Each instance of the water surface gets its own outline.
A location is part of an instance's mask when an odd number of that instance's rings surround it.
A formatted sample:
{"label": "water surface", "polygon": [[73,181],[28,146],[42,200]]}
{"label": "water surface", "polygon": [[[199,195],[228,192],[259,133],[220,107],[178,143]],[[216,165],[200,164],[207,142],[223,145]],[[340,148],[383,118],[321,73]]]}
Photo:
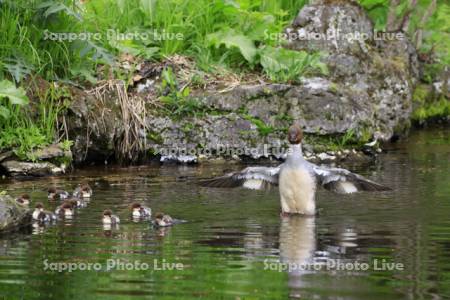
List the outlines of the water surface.
{"label": "water surface", "polygon": [[[51,210],[57,205],[46,199],[46,186],[53,185],[72,190],[79,181],[87,181],[94,186],[94,194],[87,208],[79,209],[73,219],[59,222],[56,225],[0,237],[0,299],[187,299],[191,298],[228,299],[281,299],[288,298],[321,299],[450,299],[450,136],[447,129],[417,131],[406,141],[393,145],[372,164],[343,166],[392,187],[395,191],[383,193],[364,193],[342,196],[321,190],[317,197],[320,214],[314,218],[279,218],[278,189],[257,192],[241,189],[224,190],[201,188],[192,183],[198,178],[221,174],[226,169],[240,169],[239,165],[214,165],[197,167],[179,166],[119,168],[87,168],[66,176],[28,181],[1,181],[0,188],[13,195],[28,191],[34,201],[42,201]],[[162,211],[189,222],[162,230],[153,229],[148,222],[135,223],[129,219],[128,205],[135,200],[141,201],[156,211]],[[61,272],[45,269],[46,263],[76,263],[80,265],[97,264],[101,270]],[[122,218],[120,228],[105,231],[101,224],[101,212],[109,207]],[[149,270],[124,270],[117,266],[107,271],[107,263],[113,261],[149,266]],[[373,267],[375,263],[395,263],[405,269],[378,270]],[[179,263],[183,270],[156,270],[154,262],[160,269],[163,264]],[[368,270],[349,270],[358,264],[369,265]],[[331,265],[338,262],[346,265],[342,271]],[[304,269],[280,270],[287,265]]]}

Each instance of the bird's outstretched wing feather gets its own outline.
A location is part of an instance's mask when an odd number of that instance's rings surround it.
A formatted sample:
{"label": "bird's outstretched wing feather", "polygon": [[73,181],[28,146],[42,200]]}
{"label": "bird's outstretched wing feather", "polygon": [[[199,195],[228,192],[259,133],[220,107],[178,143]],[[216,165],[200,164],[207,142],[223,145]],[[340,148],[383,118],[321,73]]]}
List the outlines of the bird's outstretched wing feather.
{"label": "bird's outstretched wing feather", "polygon": [[276,167],[248,167],[241,171],[237,172],[229,173],[223,176],[204,180],[200,181],[200,185],[205,187],[228,188],[232,188],[241,186],[250,189],[264,189],[269,187],[272,185],[278,185],[278,177],[280,166]]}
{"label": "bird's outstretched wing feather", "polygon": [[352,193],[360,191],[388,191],[393,189],[377,183],[366,178],[362,176],[351,172],[345,169],[337,168],[331,168],[321,167],[311,164],[318,181],[325,189],[338,193],[346,194],[347,193]]}

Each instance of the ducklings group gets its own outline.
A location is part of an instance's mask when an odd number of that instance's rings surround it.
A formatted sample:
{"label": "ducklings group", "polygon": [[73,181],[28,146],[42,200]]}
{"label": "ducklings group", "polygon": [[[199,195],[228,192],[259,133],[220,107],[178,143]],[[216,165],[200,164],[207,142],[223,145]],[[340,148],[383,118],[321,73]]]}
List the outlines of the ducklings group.
{"label": "ducklings group", "polygon": [[[60,200],[63,202],[52,212],[45,210],[43,203],[37,202],[32,213],[32,220],[41,223],[50,223],[56,221],[58,218],[63,219],[71,219],[75,213],[75,208],[79,208],[86,207],[89,200],[93,194],[92,188],[86,183],[82,183],[76,187],[72,194],[64,190],[57,189],[54,187],[50,187],[47,191],[49,200]],[[152,213],[152,209],[139,203],[136,202],[131,204],[130,209],[133,221],[150,220]],[[161,213],[157,213],[152,223],[156,227],[168,227],[176,224],[176,220],[172,219],[169,215]],[[109,209],[103,210],[102,219],[103,225],[109,227],[117,225],[120,223],[120,218]],[[28,207],[31,201],[29,194],[23,194],[16,199],[16,203],[21,206]]]}

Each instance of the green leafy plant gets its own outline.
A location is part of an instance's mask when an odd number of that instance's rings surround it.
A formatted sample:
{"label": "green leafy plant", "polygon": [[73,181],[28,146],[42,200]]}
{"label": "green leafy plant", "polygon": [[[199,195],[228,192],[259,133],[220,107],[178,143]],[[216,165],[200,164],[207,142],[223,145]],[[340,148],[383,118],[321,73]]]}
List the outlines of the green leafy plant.
{"label": "green leafy plant", "polygon": [[418,122],[416,123],[422,124],[429,120],[444,118],[448,118],[450,115],[450,101],[446,99],[443,96],[438,99],[434,101],[431,101],[424,103],[419,107],[414,110],[412,117],[413,121]]}
{"label": "green leafy plant", "polygon": [[68,139],[64,140],[59,144],[62,150],[67,151],[69,151],[73,145],[75,143],[71,140],[66,140]]}
{"label": "green leafy plant", "polygon": [[253,123],[257,127],[258,131],[261,135],[262,136],[266,136],[269,134],[274,132],[275,130],[275,128],[270,125],[265,124],[262,120],[253,116],[246,114],[242,116],[244,117],[243,118]]}
{"label": "green leafy plant", "polygon": [[238,49],[241,54],[250,64],[254,62],[257,52],[257,50],[252,40],[246,36],[242,34],[237,32],[233,29],[229,28],[226,28],[222,30],[211,34],[207,36],[207,38],[209,45],[218,48],[223,45],[228,49],[234,48]]}
{"label": "green leafy plant", "polygon": [[[22,88],[17,88],[14,83],[3,79],[0,83],[0,116],[4,119],[9,119],[11,111],[10,110],[10,105],[18,105],[22,106],[28,104],[28,99],[25,92]],[[9,100],[9,104],[5,102]]]}
{"label": "green leafy plant", "polygon": [[337,142],[337,143],[340,148],[344,148],[344,147],[349,145],[355,143],[356,139],[355,133],[354,129],[349,129],[343,134]]}
{"label": "green leafy plant", "polygon": [[271,80],[279,82],[286,82],[290,81],[295,82],[299,81],[301,76],[309,75],[314,73],[327,74],[328,71],[325,63],[321,62],[321,53],[316,53],[310,54],[303,51],[294,51],[282,48],[274,48],[269,46],[260,51],[260,60],[264,71]]}
{"label": "green leafy plant", "polygon": [[165,69],[162,74],[162,92],[164,95],[160,97],[161,101],[164,105],[164,109],[171,115],[175,117],[182,117],[190,115],[196,115],[203,112],[203,105],[196,99],[190,96],[190,91],[189,87],[178,88],[178,83],[176,78],[171,68]]}
{"label": "green leafy plant", "polygon": [[33,108],[30,107],[28,99],[23,89],[15,87],[14,83],[5,80],[0,82],[0,113],[0,132],[0,149],[12,149],[17,156],[22,159],[35,160],[33,154],[33,150],[47,145],[55,140],[57,136],[57,130],[56,126],[58,117],[67,106],[68,91],[61,86],[51,85],[50,88],[33,103]]}

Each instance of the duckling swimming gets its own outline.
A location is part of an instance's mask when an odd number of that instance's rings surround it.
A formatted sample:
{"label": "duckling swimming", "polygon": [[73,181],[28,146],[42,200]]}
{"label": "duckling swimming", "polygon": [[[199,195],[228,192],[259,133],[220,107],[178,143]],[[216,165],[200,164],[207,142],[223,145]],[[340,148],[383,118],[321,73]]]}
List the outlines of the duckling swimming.
{"label": "duckling swimming", "polygon": [[47,211],[44,210],[44,207],[42,203],[41,202],[37,202],[39,203],[36,203],[35,208],[32,214],[32,219],[36,221],[43,222],[50,222],[56,220],[56,215],[51,212]]}
{"label": "duckling swimming", "polygon": [[80,198],[70,196],[64,201],[69,202],[72,204],[73,208],[82,208],[87,206],[87,202]]}
{"label": "duckling swimming", "polygon": [[155,219],[153,222],[153,225],[157,227],[168,227],[174,225],[174,220],[171,216],[160,212],[156,214]]}
{"label": "duckling swimming", "polygon": [[115,225],[120,223],[120,219],[118,216],[114,215],[113,215],[111,210],[107,209],[108,210],[104,210],[103,214],[103,218],[102,219],[103,225]]}
{"label": "duckling swimming", "polygon": [[83,184],[79,184],[74,191],[73,194],[74,197],[83,198],[89,198],[93,195],[93,191],[91,187],[86,183],[81,183]]}
{"label": "duckling swimming", "polygon": [[151,216],[151,208],[144,206],[139,203],[136,202],[131,205],[132,217],[136,219],[145,218],[147,218]]}
{"label": "duckling swimming", "polygon": [[57,215],[62,218],[72,218],[74,214],[74,208],[76,204],[73,201],[69,200],[65,200],[61,205],[56,208],[55,213]]}
{"label": "duckling swimming", "polygon": [[55,200],[60,199],[58,200],[63,200],[67,199],[70,195],[67,191],[62,190],[52,187],[48,189],[48,199]]}
{"label": "duckling swimming", "polygon": [[16,203],[20,205],[21,206],[25,207],[29,206],[30,202],[30,198],[29,194],[23,194],[21,195],[15,199]]}

